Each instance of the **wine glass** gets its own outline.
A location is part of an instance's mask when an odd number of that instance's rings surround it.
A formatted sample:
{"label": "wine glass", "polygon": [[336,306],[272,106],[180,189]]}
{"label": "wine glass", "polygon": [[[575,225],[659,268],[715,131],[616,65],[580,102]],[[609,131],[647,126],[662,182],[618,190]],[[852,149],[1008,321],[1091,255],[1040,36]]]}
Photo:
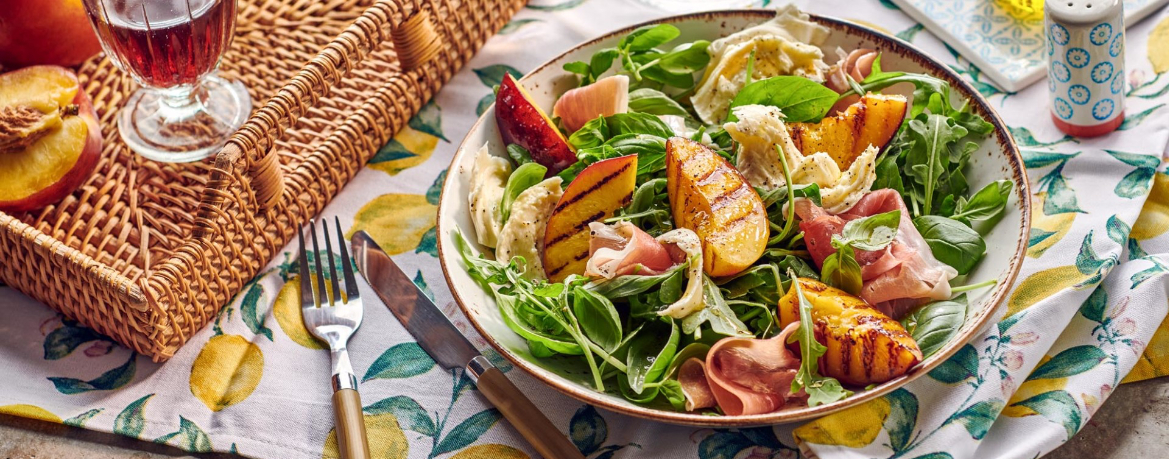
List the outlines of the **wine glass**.
{"label": "wine glass", "polygon": [[213,155],[244,122],[251,112],[252,104],[245,87],[238,82],[228,81],[214,74],[221,57],[232,41],[236,12],[236,0],[83,0],[89,17],[104,50],[116,67],[127,73],[142,87],[131,95],[118,115],[118,126],[121,137],[132,150],[149,159],[173,163],[197,161]]}

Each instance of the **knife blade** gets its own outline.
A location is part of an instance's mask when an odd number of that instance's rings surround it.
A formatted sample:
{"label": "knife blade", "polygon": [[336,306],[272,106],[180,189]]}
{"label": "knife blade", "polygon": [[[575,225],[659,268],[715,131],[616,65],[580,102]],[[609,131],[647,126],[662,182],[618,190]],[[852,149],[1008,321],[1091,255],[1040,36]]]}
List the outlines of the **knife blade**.
{"label": "knife blade", "polygon": [[435,304],[396,264],[365,231],[357,231],[351,239],[352,254],[359,271],[386,306],[425,351],[444,369],[463,368],[482,393],[545,458],[583,459],[583,455],[504,374],[488,361],[458,330]]}

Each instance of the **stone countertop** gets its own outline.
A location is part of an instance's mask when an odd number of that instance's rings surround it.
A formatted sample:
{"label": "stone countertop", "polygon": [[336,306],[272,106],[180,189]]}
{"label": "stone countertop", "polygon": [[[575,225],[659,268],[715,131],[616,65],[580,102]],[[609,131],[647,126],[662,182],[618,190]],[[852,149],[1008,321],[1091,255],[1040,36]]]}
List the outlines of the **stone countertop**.
{"label": "stone countertop", "polygon": [[[1169,377],[1121,385],[1082,430],[1069,442],[1046,457],[1050,459],[1107,459],[1163,457],[1169,444]],[[180,458],[235,459],[241,457],[228,454],[201,454],[193,456],[169,446],[139,441],[116,435],[92,431],[34,420],[0,415],[0,459],[45,459],[68,458],[107,459],[159,459]]]}

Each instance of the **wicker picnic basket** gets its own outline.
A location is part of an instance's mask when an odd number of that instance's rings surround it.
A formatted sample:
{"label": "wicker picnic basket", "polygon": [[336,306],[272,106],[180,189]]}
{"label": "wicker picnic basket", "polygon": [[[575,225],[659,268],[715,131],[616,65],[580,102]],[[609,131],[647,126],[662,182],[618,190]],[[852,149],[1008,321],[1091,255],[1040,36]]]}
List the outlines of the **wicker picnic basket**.
{"label": "wicker picnic basket", "polygon": [[99,113],[104,135],[103,156],[94,175],[78,190],[58,204],[33,212],[11,215],[0,212],[0,280],[103,334],[159,362],[167,359],[199,329],[207,324],[357,172],[523,4],[525,0],[239,0],[235,39],[220,68],[222,76],[244,82],[258,108],[212,162],[176,165],[156,163],[133,154],[118,138],[115,115],[135,84],[101,55],[81,65],[78,74]]}

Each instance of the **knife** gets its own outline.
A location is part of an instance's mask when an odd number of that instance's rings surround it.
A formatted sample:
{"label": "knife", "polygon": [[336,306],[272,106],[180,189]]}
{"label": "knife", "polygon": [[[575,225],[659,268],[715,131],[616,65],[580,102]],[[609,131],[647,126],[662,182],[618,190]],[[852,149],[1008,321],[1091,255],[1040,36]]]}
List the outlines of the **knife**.
{"label": "knife", "polygon": [[352,252],[359,271],[382,301],[424,350],[444,369],[462,368],[483,394],[543,457],[551,459],[580,459],[584,457],[562,432],[497,368],[488,361],[458,330],[438,307],[430,300],[365,231],[357,231],[351,239]]}

